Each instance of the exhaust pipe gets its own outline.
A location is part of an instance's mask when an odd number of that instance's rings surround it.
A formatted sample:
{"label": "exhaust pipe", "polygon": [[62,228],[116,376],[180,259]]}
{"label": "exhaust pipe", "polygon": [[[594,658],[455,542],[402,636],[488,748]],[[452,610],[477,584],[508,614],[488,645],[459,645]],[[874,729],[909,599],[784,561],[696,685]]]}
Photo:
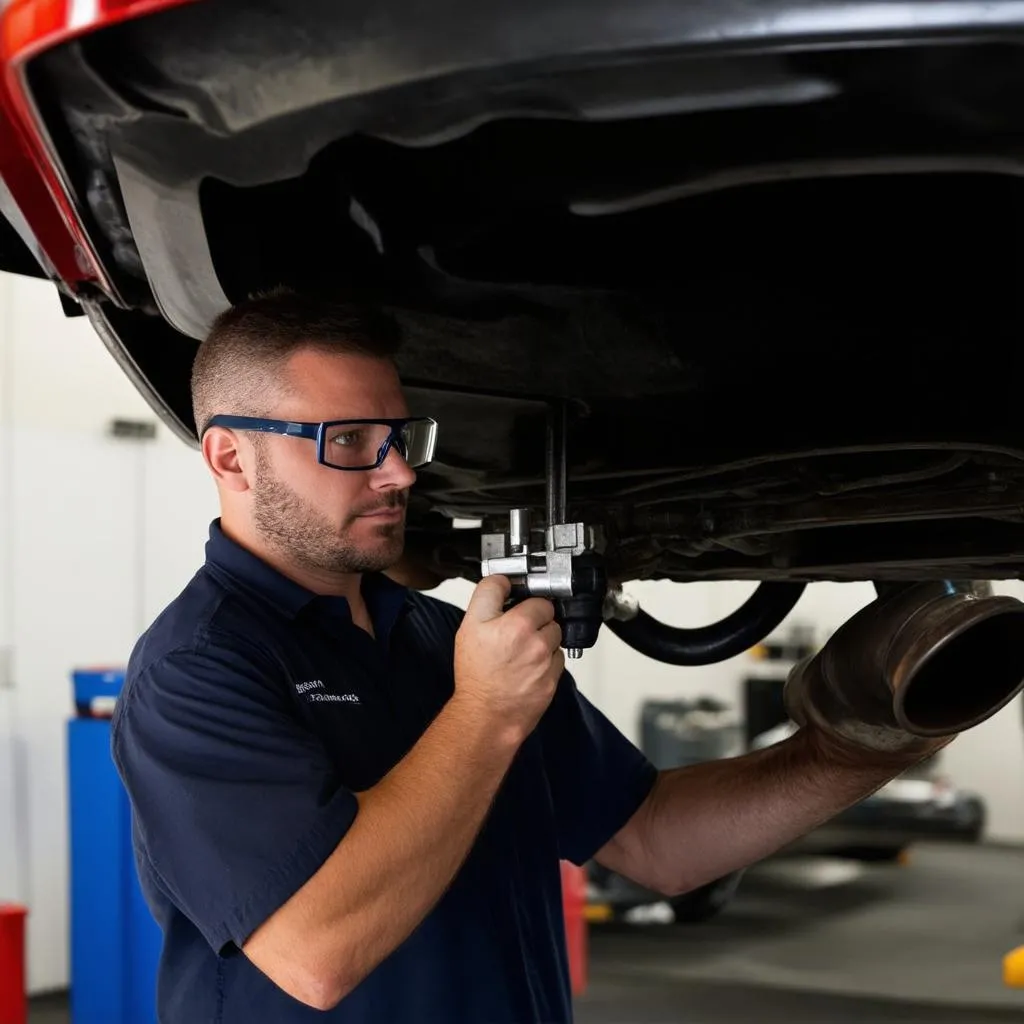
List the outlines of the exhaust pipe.
{"label": "exhaust pipe", "polygon": [[938,581],[883,590],[878,598],[843,625],[817,654],[795,666],[786,682],[786,707],[797,724],[814,724],[873,751],[898,752],[927,746],[923,741],[951,737],[984,721],[1008,704],[1024,687],[1024,603],[1008,596],[994,596],[989,583]]}

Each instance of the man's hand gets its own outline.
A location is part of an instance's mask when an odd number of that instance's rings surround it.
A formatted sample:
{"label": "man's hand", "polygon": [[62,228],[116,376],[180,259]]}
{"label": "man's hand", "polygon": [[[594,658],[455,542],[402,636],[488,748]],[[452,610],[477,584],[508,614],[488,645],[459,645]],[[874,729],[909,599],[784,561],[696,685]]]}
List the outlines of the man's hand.
{"label": "man's hand", "polygon": [[455,640],[455,700],[478,705],[482,714],[499,727],[510,731],[513,741],[518,744],[532,731],[552,700],[559,680],[564,670],[564,656],[560,648],[562,630],[554,620],[554,606],[550,601],[539,598],[526,599],[507,612],[502,610],[510,592],[510,582],[503,575],[483,578],[474,592]]}

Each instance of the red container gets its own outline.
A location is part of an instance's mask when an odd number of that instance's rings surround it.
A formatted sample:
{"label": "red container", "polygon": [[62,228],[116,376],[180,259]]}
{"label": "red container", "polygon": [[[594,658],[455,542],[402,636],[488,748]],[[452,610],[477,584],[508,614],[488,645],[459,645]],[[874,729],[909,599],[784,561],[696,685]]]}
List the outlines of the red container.
{"label": "red container", "polygon": [[561,865],[561,873],[563,904],[572,993],[577,997],[586,991],[588,980],[588,927],[585,915],[587,892],[587,878],[585,869],[563,861]]}
{"label": "red container", "polygon": [[25,962],[25,922],[28,909],[17,905],[0,903],[0,1024],[27,1024],[27,1008]]}

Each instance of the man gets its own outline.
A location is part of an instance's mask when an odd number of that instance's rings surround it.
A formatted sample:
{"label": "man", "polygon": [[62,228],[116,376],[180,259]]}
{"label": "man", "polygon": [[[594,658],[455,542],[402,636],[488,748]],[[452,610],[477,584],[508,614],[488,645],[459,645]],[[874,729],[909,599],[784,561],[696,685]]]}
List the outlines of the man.
{"label": "man", "polygon": [[157,993],[163,1024],[284,1024],[325,1019],[348,1022],[553,1022],[572,1017],[559,892],[559,859],[598,862],[655,890],[677,894],[758,860],[870,793],[906,766],[908,759],[869,754],[808,728],[772,750],[661,774],[579,694],[565,668],[551,602],[533,598],[505,611],[508,581],[491,577],[478,584],[466,614],[381,576],[402,553],[405,506],[416,464],[431,456],[433,424],[411,419],[391,357],[397,340],[391,323],[345,305],[279,292],[243,303],[220,318],[194,361],[193,398],[204,458],[220,493],[221,517],[211,528],[206,564],[138,642],[114,723],[114,755],[132,800],[137,859],[147,898],[166,936]]}

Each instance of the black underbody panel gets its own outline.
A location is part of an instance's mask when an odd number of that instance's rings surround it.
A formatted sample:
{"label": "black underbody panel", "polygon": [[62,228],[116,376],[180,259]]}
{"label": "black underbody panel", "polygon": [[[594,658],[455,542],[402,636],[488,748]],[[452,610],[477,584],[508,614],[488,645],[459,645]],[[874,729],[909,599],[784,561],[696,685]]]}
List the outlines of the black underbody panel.
{"label": "black underbody panel", "polygon": [[476,537],[448,529],[448,518],[487,518],[519,503],[541,507],[545,402],[571,401],[570,509],[604,526],[615,577],[841,579],[1017,576],[1024,563],[1024,429],[1020,415],[1024,198],[1024,4],[707,2],[407,4],[206,0],[96,34],[44,55],[30,67],[30,84],[121,299],[90,297],[87,310],[145,393],[184,437],[192,431],[186,384],[192,351],[213,314],[249,292],[280,283],[330,288],[384,304],[406,328],[401,364],[416,409],[441,421],[439,461],[419,475],[415,538],[447,572],[474,571]]}

